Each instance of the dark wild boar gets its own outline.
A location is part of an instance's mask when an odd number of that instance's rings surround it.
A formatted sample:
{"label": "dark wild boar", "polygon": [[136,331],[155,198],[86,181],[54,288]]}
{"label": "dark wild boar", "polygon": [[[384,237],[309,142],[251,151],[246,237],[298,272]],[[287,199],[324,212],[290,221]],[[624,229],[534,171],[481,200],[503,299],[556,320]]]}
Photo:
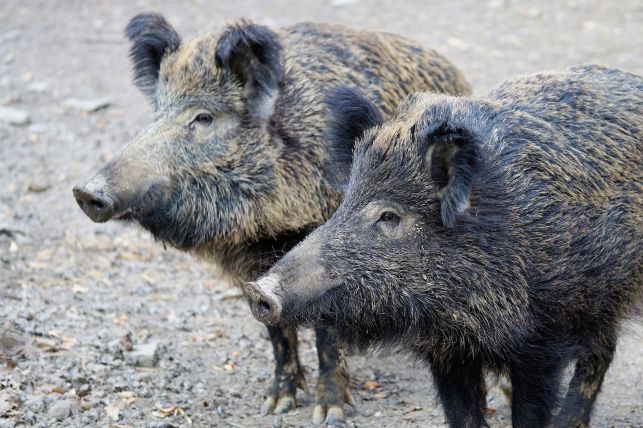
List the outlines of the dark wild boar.
{"label": "dark wild boar", "polygon": [[[335,143],[350,153],[355,136],[354,160],[345,197],[332,218],[289,252],[258,282],[245,285],[255,316],[268,324],[328,326],[342,342],[364,350],[372,345],[388,346],[409,352],[427,362],[451,427],[484,427],[485,372],[507,375],[513,387],[512,418],[514,427],[586,427],[589,423],[591,409],[613,355],[620,324],[642,301],[642,185],[643,78],[600,66],[585,66],[554,74],[540,74],[506,82],[485,99],[428,94],[412,95],[402,103],[393,119],[382,124],[375,106],[354,92],[339,89],[329,103],[336,119],[363,112],[362,129],[346,127],[341,119],[332,127]],[[559,414],[552,420],[564,367],[574,360],[577,365]]]}
{"label": "dark wild boar", "polygon": [[[84,212],[94,221],[102,222],[114,219],[137,222],[161,241],[217,264],[239,284],[255,279],[311,230],[328,219],[339,203],[340,194],[331,186],[322,166],[329,155],[324,133],[326,126],[325,95],[329,88],[342,84],[362,89],[387,114],[391,114],[399,102],[412,91],[426,90],[457,94],[469,93],[469,87],[459,71],[438,53],[395,35],[353,30],[341,26],[307,23],[274,29],[244,21],[227,27],[221,33],[203,35],[189,41],[182,41],[176,31],[158,14],[142,14],[132,19],[125,32],[132,43],[131,51],[136,83],[155,107],[153,123],[106,165],[85,186],[74,188],[74,195]],[[316,331],[320,366],[314,422],[333,421],[343,418],[343,402],[351,400],[344,356],[322,327]],[[268,391],[263,411],[285,412],[294,407],[296,388],[305,386],[303,371],[298,359],[296,330],[269,327],[276,360],[274,380]]]}

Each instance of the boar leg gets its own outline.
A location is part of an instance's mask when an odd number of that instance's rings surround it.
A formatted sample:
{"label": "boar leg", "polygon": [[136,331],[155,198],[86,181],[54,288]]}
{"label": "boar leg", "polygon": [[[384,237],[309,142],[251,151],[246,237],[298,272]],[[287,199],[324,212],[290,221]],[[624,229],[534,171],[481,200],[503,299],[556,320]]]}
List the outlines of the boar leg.
{"label": "boar leg", "polygon": [[355,405],[353,397],[349,389],[349,375],[344,353],[337,343],[327,330],[322,328],[316,328],[316,344],[319,362],[319,376],[317,385],[316,402],[313,417],[313,423],[318,425],[324,423],[334,425],[344,420],[344,402]]}
{"label": "boar leg", "polygon": [[431,369],[437,391],[445,412],[449,427],[475,428],[488,426],[484,417],[484,412],[486,397],[485,382],[482,367],[479,362],[468,360],[463,357],[455,357],[445,363],[437,365],[431,363]]}
{"label": "boar leg", "polygon": [[543,352],[534,351],[535,357],[510,365],[510,376],[512,387],[512,398],[511,402],[512,416],[512,426],[518,428],[535,428],[547,426],[551,418],[560,385],[561,375],[563,364],[559,357]]}
{"label": "boar leg", "polygon": [[577,360],[574,374],[560,412],[554,423],[554,427],[567,428],[571,427],[575,428],[588,427],[592,408],[600,389],[606,372],[612,360],[616,346],[616,335],[612,333],[593,338],[588,343]]}
{"label": "boar leg", "polygon": [[306,391],[307,389],[303,370],[299,362],[297,348],[297,334],[296,329],[291,328],[283,329],[280,327],[268,327],[269,336],[273,346],[273,350],[276,363],[273,383],[268,389],[265,400],[261,408],[262,414],[267,414],[271,412],[278,413],[284,413],[294,409],[296,406],[296,390],[298,387]]}

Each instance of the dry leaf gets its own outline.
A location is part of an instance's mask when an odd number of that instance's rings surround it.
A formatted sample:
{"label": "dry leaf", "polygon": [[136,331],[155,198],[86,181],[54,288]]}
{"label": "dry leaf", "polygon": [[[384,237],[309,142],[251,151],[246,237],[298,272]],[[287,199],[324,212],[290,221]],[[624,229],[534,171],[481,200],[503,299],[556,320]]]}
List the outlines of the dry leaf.
{"label": "dry leaf", "polygon": [[130,391],[122,391],[116,394],[122,399],[129,405],[137,399],[134,392]]}
{"label": "dry leaf", "polygon": [[62,395],[65,393],[65,389],[63,387],[57,386],[55,387],[53,387],[50,392],[52,393],[56,393]]}
{"label": "dry leaf", "polygon": [[88,287],[82,286],[77,284],[72,287],[72,292],[76,293],[81,294],[87,293],[89,291]]}
{"label": "dry leaf", "polygon": [[495,414],[498,411],[494,408],[487,407],[484,411],[484,414],[488,416],[491,415]]}
{"label": "dry leaf", "polygon": [[165,418],[171,416],[175,416],[179,415],[184,417],[189,425],[193,424],[191,419],[190,419],[182,408],[175,406],[171,406],[166,408],[161,408],[155,413],[153,415],[158,418]]}
{"label": "dry leaf", "polygon": [[46,352],[54,352],[58,350],[57,345],[57,341],[52,339],[44,338],[36,338],[36,346]]}
{"label": "dry leaf", "polygon": [[178,411],[180,409],[182,412],[182,409],[181,409],[175,406],[171,406],[166,408],[161,408],[153,415],[159,418],[166,418],[166,417],[175,415]]}
{"label": "dry leaf", "polygon": [[362,388],[367,391],[372,391],[377,389],[381,387],[381,383],[380,385],[377,381],[367,381],[363,384]]}
{"label": "dry leaf", "polygon": [[113,323],[117,325],[121,326],[127,323],[128,321],[128,316],[125,314],[121,314],[113,319]]}
{"label": "dry leaf", "polygon": [[104,407],[104,409],[109,418],[115,421],[117,421],[119,418],[120,409],[116,406],[110,404]]}
{"label": "dry leaf", "polygon": [[207,341],[208,340],[212,340],[216,338],[228,338],[228,337],[227,333],[224,330],[219,329],[215,330],[206,336]]}
{"label": "dry leaf", "polygon": [[35,261],[30,261],[26,263],[28,267],[34,270],[38,270],[45,269],[49,267],[50,266],[46,263]]}
{"label": "dry leaf", "polygon": [[235,288],[231,288],[223,291],[219,297],[218,295],[218,301],[223,301],[240,298],[244,297],[244,296],[243,292],[239,289]]}

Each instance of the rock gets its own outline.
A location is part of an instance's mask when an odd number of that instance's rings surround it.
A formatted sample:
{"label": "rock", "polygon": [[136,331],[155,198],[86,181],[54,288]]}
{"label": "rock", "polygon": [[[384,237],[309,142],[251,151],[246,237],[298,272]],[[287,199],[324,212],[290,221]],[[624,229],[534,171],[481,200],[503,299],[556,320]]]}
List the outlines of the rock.
{"label": "rock", "polygon": [[91,391],[91,387],[89,384],[85,383],[81,385],[74,391],[76,391],[76,395],[80,397],[84,397],[88,395]]}
{"label": "rock", "polygon": [[42,93],[47,91],[48,89],[48,85],[46,82],[38,81],[39,82],[34,82],[30,83],[27,87],[28,92]]}
{"label": "rock", "polygon": [[36,414],[30,410],[25,410],[22,415],[22,417],[23,421],[30,425],[35,425],[35,424],[37,420]]}
{"label": "rock", "polygon": [[26,342],[24,337],[25,333],[18,325],[9,321],[7,321],[0,325],[0,359],[11,359],[23,352]]}
{"label": "rock", "polygon": [[158,362],[158,346],[154,343],[135,345],[131,351],[125,354],[127,363],[139,367],[155,367]]}
{"label": "rock", "polygon": [[281,428],[283,424],[283,420],[282,415],[276,415],[274,418],[272,426],[274,428]]}
{"label": "rock", "polygon": [[62,421],[69,417],[71,414],[72,409],[72,405],[70,401],[66,400],[61,400],[56,402],[48,409],[48,417],[53,420]]}
{"label": "rock", "polygon": [[38,414],[42,414],[42,413],[45,409],[45,403],[42,397],[37,396],[33,396],[25,402],[25,406],[32,411]]}
{"label": "rock", "polygon": [[334,6],[338,7],[352,5],[350,4],[355,4],[359,2],[359,0],[331,0],[331,5]]}
{"label": "rock", "polygon": [[51,188],[51,184],[45,181],[35,181],[29,184],[27,189],[29,192],[36,193],[40,193],[50,189]]}
{"label": "rock", "polygon": [[17,125],[21,126],[26,125],[30,122],[30,118],[28,113],[26,111],[11,107],[0,107],[0,121],[6,122],[13,125]]}
{"label": "rock", "polygon": [[6,419],[2,418],[4,419],[0,419],[0,428],[14,428],[16,425],[14,420],[12,419]]}
{"label": "rock", "polygon": [[72,97],[65,100],[65,105],[68,107],[78,109],[88,113],[94,112],[107,107],[112,103],[111,99],[105,97],[82,99]]}

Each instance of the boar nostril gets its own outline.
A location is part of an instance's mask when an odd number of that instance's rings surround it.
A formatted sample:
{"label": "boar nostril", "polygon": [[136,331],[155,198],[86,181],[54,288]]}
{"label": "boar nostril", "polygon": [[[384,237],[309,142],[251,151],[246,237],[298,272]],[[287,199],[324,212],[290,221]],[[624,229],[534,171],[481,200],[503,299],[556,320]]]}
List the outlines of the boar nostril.
{"label": "boar nostril", "polygon": [[269,290],[264,290],[256,283],[248,283],[245,287],[246,294],[250,301],[250,306],[254,316],[260,321],[270,325],[274,325],[279,321],[282,310],[282,303],[280,298]]}
{"label": "boar nostril", "polygon": [[74,196],[79,206],[88,217],[95,222],[104,222],[113,218],[116,213],[116,205],[113,198],[101,191],[92,191],[82,187],[74,187],[73,192]]}
{"label": "boar nostril", "polygon": [[90,204],[92,208],[99,211],[104,209],[105,207],[105,203],[97,199],[93,199],[89,200],[89,204]]}
{"label": "boar nostril", "polygon": [[268,318],[268,317],[272,311],[272,309],[269,303],[263,300],[262,300],[258,302],[258,305],[262,316]]}

